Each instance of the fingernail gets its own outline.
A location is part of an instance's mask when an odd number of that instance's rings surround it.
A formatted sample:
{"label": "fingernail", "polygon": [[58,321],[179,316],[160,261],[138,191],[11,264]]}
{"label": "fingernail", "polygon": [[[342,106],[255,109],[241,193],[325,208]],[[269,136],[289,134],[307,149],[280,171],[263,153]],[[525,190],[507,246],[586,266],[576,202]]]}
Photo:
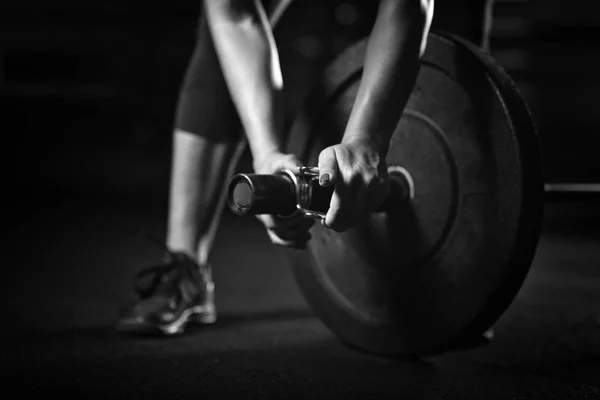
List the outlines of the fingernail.
{"label": "fingernail", "polygon": [[328,183],[330,179],[330,175],[329,173],[325,173],[321,175],[319,179],[319,183],[324,184]]}

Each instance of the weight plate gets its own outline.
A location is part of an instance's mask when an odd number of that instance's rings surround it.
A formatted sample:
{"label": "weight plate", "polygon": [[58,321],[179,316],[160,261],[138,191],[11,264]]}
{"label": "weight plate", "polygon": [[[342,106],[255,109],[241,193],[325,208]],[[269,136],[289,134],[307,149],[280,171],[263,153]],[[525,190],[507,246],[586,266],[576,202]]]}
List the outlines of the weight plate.
{"label": "weight plate", "polygon": [[[514,299],[528,272],[536,249],[541,225],[543,183],[536,131],[526,104],[512,81],[493,60],[468,43],[449,35],[431,34],[415,87],[392,138],[387,163],[407,172],[414,183],[414,198],[400,203],[392,214],[375,213],[364,223],[343,233],[337,233],[316,223],[311,232],[313,236],[306,251],[287,250],[292,269],[303,294],[318,316],[343,342],[367,351],[388,355],[429,355],[453,349],[481,334],[495,322]],[[325,69],[321,79],[293,124],[288,141],[288,151],[297,155],[308,165],[317,165],[318,155],[323,148],[340,142],[360,83],[366,44],[363,40],[347,49]]]}

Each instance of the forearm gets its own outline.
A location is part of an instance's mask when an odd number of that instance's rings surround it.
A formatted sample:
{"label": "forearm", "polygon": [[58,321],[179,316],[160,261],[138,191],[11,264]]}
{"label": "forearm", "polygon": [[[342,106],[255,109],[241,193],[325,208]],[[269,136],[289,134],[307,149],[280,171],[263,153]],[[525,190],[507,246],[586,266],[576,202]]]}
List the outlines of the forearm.
{"label": "forearm", "polygon": [[385,155],[389,147],[389,141],[412,91],[417,76],[431,17],[426,0],[381,1],[378,16],[367,44],[363,74],[357,95],[342,142],[346,142],[355,139],[367,139],[375,142]]}
{"label": "forearm", "polygon": [[210,31],[226,82],[244,128],[254,160],[270,152],[283,150],[283,103],[282,95],[283,85],[277,52],[267,18],[261,6],[254,0],[247,1],[244,5],[233,8],[226,0],[206,0],[204,7]]}

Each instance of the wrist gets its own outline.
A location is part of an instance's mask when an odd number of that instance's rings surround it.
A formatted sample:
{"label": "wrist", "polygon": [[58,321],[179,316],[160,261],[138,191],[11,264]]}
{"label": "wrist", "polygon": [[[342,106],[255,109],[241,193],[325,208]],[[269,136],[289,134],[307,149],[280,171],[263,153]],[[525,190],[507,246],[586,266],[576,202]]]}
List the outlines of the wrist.
{"label": "wrist", "polygon": [[390,140],[387,136],[379,134],[369,133],[362,131],[351,131],[345,133],[341,142],[342,144],[346,144],[359,143],[367,146],[373,149],[383,157],[386,156],[389,149]]}
{"label": "wrist", "polygon": [[264,147],[257,151],[252,153],[252,163],[255,173],[260,173],[264,170],[270,159],[277,155],[283,154],[283,151],[277,146],[272,146],[274,147],[266,148]]}
{"label": "wrist", "polygon": [[248,135],[248,141],[253,161],[256,163],[272,155],[273,154],[282,153],[284,148],[283,143],[282,145],[281,140],[273,134],[269,135],[263,135],[263,137],[259,137],[253,136]]}

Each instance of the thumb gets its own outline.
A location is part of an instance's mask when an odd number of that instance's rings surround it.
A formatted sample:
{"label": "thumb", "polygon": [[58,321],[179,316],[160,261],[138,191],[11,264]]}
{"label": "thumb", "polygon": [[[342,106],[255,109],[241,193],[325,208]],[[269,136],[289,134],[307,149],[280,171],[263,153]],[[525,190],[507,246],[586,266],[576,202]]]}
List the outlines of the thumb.
{"label": "thumb", "polygon": [[333,147],[328,147],[322,151],[319,155],[318,166],[320,175],[319,178],[319,182],[321,186],[329,186],[335,183],[337,177],[338,171],[338,167],[336,155]]}

